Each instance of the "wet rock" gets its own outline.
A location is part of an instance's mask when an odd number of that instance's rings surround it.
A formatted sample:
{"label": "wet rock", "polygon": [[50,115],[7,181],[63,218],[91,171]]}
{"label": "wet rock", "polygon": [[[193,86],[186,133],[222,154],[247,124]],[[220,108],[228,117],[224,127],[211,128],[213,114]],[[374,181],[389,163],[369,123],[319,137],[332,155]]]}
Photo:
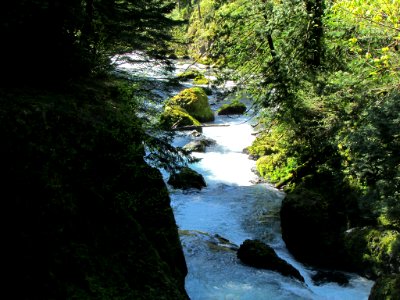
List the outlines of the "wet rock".
{"label": "wet rock", "polygon": [[204,137],[202,137],[194,141],[190,142],[183,147],[184,150],[192,152],[205,152],[207,147],[212,145],[216,144],[216,141],[212,139]]}
{"label": "wet rock", "polygon": [[203,176],[197,172],[187,167],[185,168],[184,168],[179,172],[171,175],[168,181],[168,183],[176,189],[184,189],[184,190],[193,188],[197,189],[201,189],[204,187],[206,187],[206,183]]}
{"label": "wet rock", "polygon": [[318,271],[314,276],[313,274],[312,279],[316,285],[319,285],[331,282],[334,282],[342,286],[347,286],[349,282],[349,277],[343,273],[342,272],[334,271]]}
{"label": "wet rock", "polygon": [[262,242],[258,240],[246,240],[239,248],[237,255],[240,260],[244,263],[250,266],[263,269],[267,269],[281,273],[282,275],[292,277],[304,283],[304,279],[299,271],[289,264],[284,260],[278,257],[274,250],[269,246]]}

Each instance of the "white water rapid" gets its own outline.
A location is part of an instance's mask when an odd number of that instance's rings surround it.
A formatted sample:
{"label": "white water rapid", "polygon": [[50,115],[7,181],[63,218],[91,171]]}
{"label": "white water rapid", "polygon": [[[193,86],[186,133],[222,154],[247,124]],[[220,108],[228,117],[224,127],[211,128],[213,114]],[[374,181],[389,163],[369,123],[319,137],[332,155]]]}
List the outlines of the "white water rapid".
{"label": "white water rapid", "polygon": [[[201,190],[183,191],[170,189],[171,203],[180,232],[181,239],[189,272],[186,279],[186,289],[191,300],[261,300],[284,299],[293,300],[297,299],[326,300],[360,300],[367,299],[373,282],[350,273],[350,284],[343,287],[333,282],[316,286],[310,278],[316,271],[308,269],[294,259],[287,250],[280,234],[279,210],[284,194],[267,184],[252,184],[256,176],[251,170],[256,164],[241,151],[253,142],[252,128],[245,116],[235,118],[224,116],[217,116],[214,123],[229,125],[225,126],[203,128],[203,135],[216,141],[216,145],[207,148],[206,153],[193,153],[196,157],[201,158],[201,161],[190,166],[203,175],[208,186]],[[257,269],[243,265],[236,257],[235,249],[246,239],[259,239],[273,247],[279,256],[298,269],[305,279],[305,283],[283,276],[276,272]],[[182,133],[175,138],[174,146],[183,146],[193,138],[187,133]],[[179,72],[188,67],[191,62],[184,62],[176,66]],[[137,70],[137,67],[123,64],[125,70]],[[197,65],[191,67],[206,70],[205,66]],[[210,103],[217,107],[215,99],[211,96]],[[154,67],[150,71],[150,76],[155,78]],[[168,174],[163,172],[164,178],[168,180]],[[144,66],[141,61],[140,66]]]}
{"label": "white water rapid", "polygon": [[[178,190],[171,190],[172,205],[177,223],[181,233],[181,239],[189,271],[186,281],[186,288],[191,300],[246,299],[250,300],[273,299],[323,299],[348,300],[367,299],[373,282],[351,274],[350,284],[345,287],[332,283],[315,286],[310,278],[314,271],[306,268],[292,258],[286,249],[280,235],[279,210],[283,193],[266,184],[251,184],[255,176],[251,170],[255,163],[242,153],[243,148],[251,144],[253,138],[251,125],[245,122],[245,117],[233,119],[228,117],[217,117],[216,122],[231,125],[226,127],[208,127],[203,129],[203,135],[217,141],[217,145],[208,148],[206,153],[194,153],[201,161],[190,166],[204,176],[208,186],[200,191],[183,192]],[[272,271],[257,269],[243,265],[236,257],[236,252],[226,239],[238,246],[246,239],[257,239],[265,242],[274,248],[278,255],[297,268],[305,279],[305,284]],[[189,139],[184,137],[176,138],[176,146],[183,146]]]}

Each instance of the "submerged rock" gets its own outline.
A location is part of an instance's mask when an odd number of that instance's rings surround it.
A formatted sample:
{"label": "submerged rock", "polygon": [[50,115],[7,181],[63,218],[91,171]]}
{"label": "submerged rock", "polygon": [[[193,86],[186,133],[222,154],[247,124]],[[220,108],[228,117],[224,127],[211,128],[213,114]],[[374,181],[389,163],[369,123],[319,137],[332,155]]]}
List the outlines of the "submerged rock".
{"label": "submerged rock", "polygon": [[253,267],[264,269],[267,269],[281,273],[282,275],[292,277],[304,283],[304,279],[298,270],[296,269],[284,260],[277,256],[276,252],[272,248],[266,244],[258,240],[245,240],[243,244],[239,248],[237,255],[240,260],[244,263]]}
{"label": "submerged rock", "polygon": [[203,176],[197,172],[187,167],[185,167],[179,172],[171,175],[168,181],[168,183],[176,189],[188,189],[192,188],[201,189],[204,187],[206,187],[206,183]]}
{"label": "submerged rock", "polygon": [[317,285],[326,284],[324,283],[334,282],[342,286],[344,286],[348,285],[349,281],[349,277],[344,274],[344,273],[336,271],[318,271],[317,273],[312,276],[312,278],[313,282]]}

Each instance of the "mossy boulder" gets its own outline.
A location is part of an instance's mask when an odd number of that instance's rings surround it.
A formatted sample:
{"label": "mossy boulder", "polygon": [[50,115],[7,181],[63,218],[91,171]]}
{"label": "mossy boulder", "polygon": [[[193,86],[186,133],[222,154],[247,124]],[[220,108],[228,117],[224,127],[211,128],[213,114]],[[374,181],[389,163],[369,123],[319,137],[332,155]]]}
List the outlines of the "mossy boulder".
{"label": "mossy boulder", "polygon": [[246,105],[238,101],[233,101],[233,102],[228,104],[224,104],[218,109],[217,114],[220,115],[240,115],[245,113],[247,108],[246,109]]}
{"label": "mossy boulder", "polygon": [[369,277],[376,278],[379,276],[387,274],[400,273],[400,231],[391,228],[367,226],[369,227],[358,228],[354,228],[346,232],[344,237],[346,253],[349,257],[355,270],[356,271]]}
{"label": "mossy boulder", "polygon": [[278,272],[282,275],[292,277],[304,283],[304,279],[298,270],[296,269],[284,260],[280,258],[272,248],[266,244],[258,240],[245,240],[240,246],[236,256],[244,263],[250,266],[263,269],[267,269]]}
{"label": "mossy boulder", "polygon": [[160,116],[160,124],[163,128],[167,130],[174,129],[186,126],[201,126],[201,123],[187,112],[186,110],[179,106],[166,106],[163,113]]}
{"label": "mossy boulder", "polygon": [[371,290],[370,296],[369,296],[368,300],[383,300],[381,299],[390,300],[400,300],[400,274],[391,274],[393,275],[388,275],[378,278]]}
{"label": "mossy boulder", "polygon": [[191,169],[191,168],[186,167],[179,171],[179,172],[172,174],[168,180],[168,184],[169,184],[176,189],[185,189],[183,190],[194,188],[199,190],[206,186],[206,183],[203,176],[197,172]]}
{"label": "mossy boulder", "polygon": [[201,122],[209,122],[214,120],[214,114],[210,107],[207,96],[204,90],[200,87],[192,87],[194,88],[183,89],[180,93],[166,101],[165,108],[170,107],[181,107],[189,114],[194,118]]}
{"label": "mossy boulder", "polygon": [[201,76],[205,76],[198,70],[187,70],[177,75],[177,77],[178,79],[184,81],[182,80],[196,79],[194,78]]}
{"label": "mossy boulder", "polygon": [[193,83],[197,85],[205,85],[209,84],[209,80],[202,74],[194,78]]}

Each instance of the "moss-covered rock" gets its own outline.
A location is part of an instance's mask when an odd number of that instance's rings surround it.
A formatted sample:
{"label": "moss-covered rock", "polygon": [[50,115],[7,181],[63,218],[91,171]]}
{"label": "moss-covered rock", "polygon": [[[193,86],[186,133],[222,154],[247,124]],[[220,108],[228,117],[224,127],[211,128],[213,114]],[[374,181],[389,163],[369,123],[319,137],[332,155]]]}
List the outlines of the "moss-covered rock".
{"label": "moss-covered rock", "polygon": [[198,70],[187,70],[177,75],[177,77],[178,79],[184,81],[182,80],[196,79],[194,78],[201,76],[205,76]]}
{"label": "moss-covered rock", "polygon": [[160,116],[160,124],[165,130],[174,129],[181,127],[188,126],[200,126],[201,124],[199,121],[189,114],[186,110],[179,106],[166,106],[163,113]]}
{"label": "moss-covered rock", "polygon": [[393,275],[388,275],[380,277],[375,283],[372,289],[368,300],[400,300],[400,274],[391,274]]}
{"label": "moss-covered rock", "polygon": [[207,96],[204,90],[200,87],[195,87],[191,88],[185,89],[178,94],[165,102],[165,107],[180,107],[187,111],[190,115],[196,119],[201,122],[208,122],[214,120],[214,114],[210,107]]}
{"label": "moss-covered rock", "polygon": [[266,244],[258,240],[245,240],[240,246],[236,256],[244,263],[253,267],[272,270],[281,273],[282,275],[292,277],[304,283],[304,279],[301,275],[299,271],[278,256],[272,248]]}
{"label": "moss-covered rock", "polygon": [[168,180],[168,184],[172,186],[177,189],[189,189],[193,188],[197,189],[201,189],[204,187],[206,187],[206,183],[203,176],[197,172],[187,167],[183,168],[183,169],[176,173],[172,174]]}
{"label": "moss-covered rock", "polygon": [[219,115],[240,115],[245,113],[247,108],[246,109],[246,105],[238,101],[234,101],[234,102],[227,104],[222,105],[218,110],[217,113]]}
{"label": "moss-covered rock", "polygon": [[194,84],[199,85],[205,85],[209,84],[210,81],[202,74],[200,75],[195,77],[193,81]]}
{"label": "moss-covered rock", "polygon": [[348,231],[344,237],[346,253],[350,258],[352,264],[357,272],[361,273],[373,278],[386,274],[400,273],[400,233],[398,230],[382,227],[378,228],[369,226],[368,227],[358,228],[354,228]]}

